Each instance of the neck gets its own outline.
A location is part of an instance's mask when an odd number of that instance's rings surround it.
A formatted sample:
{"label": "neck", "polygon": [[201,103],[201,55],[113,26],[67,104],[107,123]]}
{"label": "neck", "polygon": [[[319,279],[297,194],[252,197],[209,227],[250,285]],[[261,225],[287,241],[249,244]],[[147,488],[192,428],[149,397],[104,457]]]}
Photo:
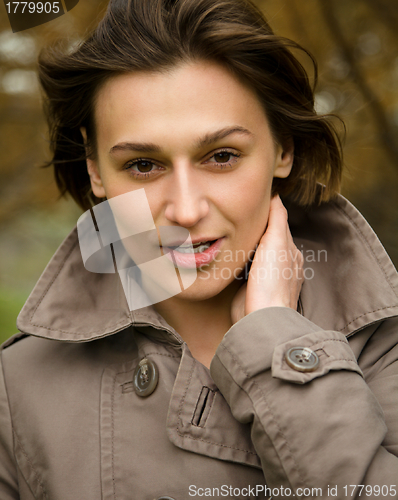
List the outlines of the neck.
{"label": "neck", "polygon": [[239,282],[233,282],[219,294],[208,299],[198,301],[181,299],[177,296],[156,304],[155,308],[164,318],[179,334],[187,344],[193,356],[203,364],[208,367],[222,338],[232,325],[231,314],[231,304],[234,297],[239,286]]}

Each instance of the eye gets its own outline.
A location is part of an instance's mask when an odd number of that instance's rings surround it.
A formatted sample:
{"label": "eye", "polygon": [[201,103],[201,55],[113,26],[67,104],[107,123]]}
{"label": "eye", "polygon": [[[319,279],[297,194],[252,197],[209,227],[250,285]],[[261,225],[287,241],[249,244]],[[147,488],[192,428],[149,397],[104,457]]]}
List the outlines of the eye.
{"label": "eye", "polygon": [[222,163],[226,163],[230,161],[233,156],[232,153],[226,152],[215,153],[214,157],[216,161],[217,162]]}
{"label": "eye", "polygon": [[138,160],[134,165],[140,173],[147,173],[151,171],[154,166],[154,164],[146,160]]}
{"label": "eye", "polygon": [[132,160],[126,163],[125,170],[127,170],[136,178],[141,178],[143,179],[153,175],[159,170],[163,169],[151,161],[146,159],[135,159],[137,160]]}
{"label": "eye", "polygon": [[214,153],[205,163],[218,165],[222,168],[229,166],[233,166],[237,162],[240,155],[237,151],[226,150],[222,150]]}

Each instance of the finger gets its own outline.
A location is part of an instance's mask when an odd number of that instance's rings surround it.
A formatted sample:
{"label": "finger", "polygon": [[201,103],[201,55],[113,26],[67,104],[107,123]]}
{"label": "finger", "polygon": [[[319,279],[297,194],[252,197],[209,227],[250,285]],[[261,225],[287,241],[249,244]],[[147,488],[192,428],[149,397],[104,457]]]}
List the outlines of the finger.
{"label": "finger", "polygon": [[288,228],[288,215],[287,211],[282,202],[278,194],[271,199],[269,211],[268,223],[268,227],[267,232],[272,233],[278,234],[282,236],[286,236]]}
{"label": "finger", "polygon": [[292,257],[293,262],[293,266],[297,267],[301,270],[303,263],[303,256],[302,254],[295,244],[292,236],[288,222],[288,213],[281,200],[278,194],[272,200],[273,203],[270,206],[270,215],[272,209],[273,215],[271,222],[273,224],[280,224],[280,225],[284,224],[286,229],[286,237],[290,253]]}
{"label": "finger", "polygon": [[287,238],[290,245],[292,245],[296,246],[293,239],[290,229],[289,225],[287,223]]}

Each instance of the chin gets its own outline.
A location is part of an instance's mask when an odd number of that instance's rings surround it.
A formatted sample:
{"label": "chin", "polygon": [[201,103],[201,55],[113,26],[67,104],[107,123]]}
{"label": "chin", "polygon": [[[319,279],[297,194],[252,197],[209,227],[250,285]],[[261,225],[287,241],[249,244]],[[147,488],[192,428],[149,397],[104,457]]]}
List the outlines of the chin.
{"label": "chin", "polygon": [[190,301],[202,301],[214,298],[231,287],[235,282],[238,288],[237,280],[231,279],[233,280],[213,279],[207,278],[199,273],[195,283],[177,295],[178,299]]}

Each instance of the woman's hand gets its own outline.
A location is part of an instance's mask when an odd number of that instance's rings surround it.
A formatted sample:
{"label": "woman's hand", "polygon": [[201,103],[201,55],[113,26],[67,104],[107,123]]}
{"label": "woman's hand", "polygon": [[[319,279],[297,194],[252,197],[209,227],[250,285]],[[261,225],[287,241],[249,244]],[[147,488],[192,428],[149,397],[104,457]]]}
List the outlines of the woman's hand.
{"label": "woman's hand", "polygon": [[303,281],[303,256],[294,243],[288,225],[287,209],[283,206],[279,194],[271,199],[268,223],[267,228],[258,245],[250,271],[248,280],[239,290],[233,300],[231,310],[232,321],[235,323],[251,312],[268,307],[288,307],[296,309],[300,291]]}

